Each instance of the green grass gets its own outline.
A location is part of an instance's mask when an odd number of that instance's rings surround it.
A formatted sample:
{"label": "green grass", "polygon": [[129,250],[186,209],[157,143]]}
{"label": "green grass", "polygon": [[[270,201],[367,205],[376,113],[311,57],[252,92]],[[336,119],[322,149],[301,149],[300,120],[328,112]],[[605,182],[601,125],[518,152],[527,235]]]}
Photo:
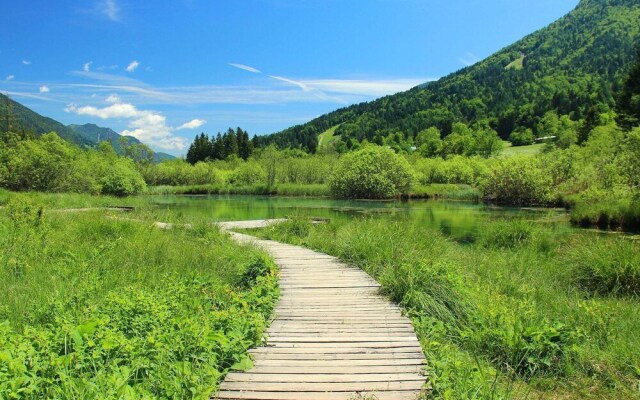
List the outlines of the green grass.
{"label": "green grass", "polygon": [[[327,224],[311,225],[303,221],[291,221],[256,232],[262,236],[304,245],[339,257],[362,268],[377,279],[391,298],[402,305],[412,320],[426,356],[433,398],[637,398],[637,384],[640,371],[640,335],[640,301],[635,293],[604,291],[596,295],[581,284],[588,271],[616,271],[608,275],[613,277],[621,271],[636,285],[639,246],[587,233],[573,233],[529,222],[490,221],[476,233],[472,244],[459,244],[435,231],[406,219],[387,219],[378,217],[359,220],[333,220]],[[588,247],[610,262],[591,267]],[[581,264],[575,260],[582,253],[587,256]]]}
{"label": "green grass", "polygon": [[[148,209],[139,209],[126,215],[132,220],[124,220],[122,214],[102,211],[75,213],[48,212],[39,201],[43,199],[51,204],[78,204],[75,196],[65,199],[21,194],[8,202],[0,215],[0,398],[59,398],[63,399],[144,398],[208,398],[229,369],[247,367],[246,349],[260,343],[278,292],[274,265],[258,250],[237,245],[214,227]],[[192,228],[157,229],[149,221],[191,222]],[[104,204],[104,198],[81,199],[87,207]]]}
{"label": "green grass", "polygon": [[525,146],[512,146],[510,142],[505,142],[504,148],[500,156],[503,157],[509,157],[525,155],[535,155],[541,152],[547,144],[542,143]]}
{"label": "green grass", "polygon": [[339,139],[340,135],[334,136],[335,132],[339,125],[335,125],[324,132],[318,135],[318,148],[320,149],[329,147],[334,142]]}
{"label": "green grass", "polygon": [[525,56],[523,55],[506,66],[505,69],[512,69],[519,70],[523,69]]}

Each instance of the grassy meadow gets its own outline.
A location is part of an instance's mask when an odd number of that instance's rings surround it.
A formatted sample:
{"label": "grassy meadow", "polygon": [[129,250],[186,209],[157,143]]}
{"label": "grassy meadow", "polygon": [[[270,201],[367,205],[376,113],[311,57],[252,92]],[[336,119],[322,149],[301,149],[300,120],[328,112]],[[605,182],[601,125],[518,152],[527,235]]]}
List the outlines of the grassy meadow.
{"label": "grassy meadow", "polygon": [[[278,293],[274,266],[268,257],[256,249],[238,246],[214,227],[145,205],[144,198],[129,198],[125,203],[138,205],[136,211],[126,214],[110,211],[64,212],[53,208],[114,205],[118,199],[80,195],[31,195],[0,192],[0,237],[0,398],[54,398],[67,399],[144,398],[208,398],[229,369],[247,369],[251,364],[245,350],[260,343]],[[162,230],[152,225],[156,219],[176,223],[174,229]],[[180,228],[180,223],[191,223],[192,229]]]}
{"label": "grassy meadow", "polygon": [[489,220],[472,238],[449,236],[408,219],[378,217],[357,219],[332,219],[330,223],[314,225],[303,219],[294,219],[270,228],[252,231],[260,236],[306,246],[337,256],[364,269],[381,283],[386,294],[401,305],[412,319],[427,358],[433,398],[447,399],[460,398],[572,398],[613,399],[638,398],[640,378],[640,290],[640,246],[632,238],[564,229],[524,220]]}

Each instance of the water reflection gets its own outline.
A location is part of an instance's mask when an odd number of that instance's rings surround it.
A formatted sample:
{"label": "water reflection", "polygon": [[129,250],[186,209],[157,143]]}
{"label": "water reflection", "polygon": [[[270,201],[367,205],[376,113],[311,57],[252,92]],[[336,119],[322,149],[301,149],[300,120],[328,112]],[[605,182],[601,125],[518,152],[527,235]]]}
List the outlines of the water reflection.
{"label": "water reflection", "polygon": [[560,229],[569,229],[567,213],[560,209],[508,208],[463,202],[431,200],[395,201],[352,201],[317,198],[302,198],[255,196],[213,195],[211,196],[157,196],[153,198],[154,203],[188,217],[201,219],[207,222],[290,217],[303,217],[327,219],[346,218],[388,218],[393,221],[406,221],[417,222],[433,228],[461,243],[473,243],[476,232],[488,221],[498,219],[523,219],[552,224]]}

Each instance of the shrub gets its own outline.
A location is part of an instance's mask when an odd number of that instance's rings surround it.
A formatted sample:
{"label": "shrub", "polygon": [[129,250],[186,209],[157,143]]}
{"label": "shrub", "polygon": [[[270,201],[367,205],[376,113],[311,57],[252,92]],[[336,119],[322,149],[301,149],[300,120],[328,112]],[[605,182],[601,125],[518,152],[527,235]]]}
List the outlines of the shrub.
{"label": "shrub", "polygon": [[543,205],[551,203],[551,191],[552,185],[550,177],[545,173],[538,160],[524,157],[515,157],[497,161],[492,167],[481,185],[481,189],[485,200],[502,204],[521,206],[528,205]]}
{"label": "shrub", "polygon": [[228,182],[234,185],[247,185],[262,184],[266,183],[267,176],[265,172],[261,166],[255,162],[250,161],[242,164],[237,169],[232,172],[228,178]]}
{"label": "shrub", "polygon": [[514,131],[510,134],[509,139],[513,146],[522,146],[529,145],[533,144],[534,140],[534,136],[532,130],[527,128],[527,129],[518,130]]}
{"label": "shrub", "polygon": [[414,180],[412,169],[406,160],[389,149],[371,145],[361,150],[347,154],[341,159],[330,179],[329,184],[332,194],[340,198],[369,198],[378,199],[395,197],[409,190]]}
{"label": "shrub", "polygon": [[146,189],[146,184],[139,173],[135,169],[132,163],[128,160],[120,159],[108,169],[105,175],[98,180],[101,186],[101,193],[104,194],[119,196],[125,196],[138,194]]}

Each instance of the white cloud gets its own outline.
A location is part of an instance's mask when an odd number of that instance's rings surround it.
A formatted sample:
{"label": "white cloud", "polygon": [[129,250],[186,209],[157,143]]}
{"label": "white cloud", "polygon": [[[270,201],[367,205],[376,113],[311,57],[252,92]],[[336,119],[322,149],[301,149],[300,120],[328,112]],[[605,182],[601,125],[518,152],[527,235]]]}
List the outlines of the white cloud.
{"label": "white cloud", "polygon": [[269,75],[271,78],[291,84],[300,87],[302,90],[307,91],[312,90],[309,86],[302,82],[278,76]]}
{"label": "white cloud", "polygon": [[108,103],[112,103],[110,104],[116,103],[120,103],[121,101],[120,97],[119,96],[115,94],[111,94],[104,100]]}
{"label": "white cloud", "polygon": [[30,65],[31,63],[31,61],[26,60],[22,60],[22,64],[26,65]]}
{"label": "white cloud", "polygon": [[39,92],[42,93],[46,93],[50,92],[50,88],[47,86],[46,85],[42,85],[41,87],[40,85]]}
{"label": "white cloud", "polygon": [[261,73],[261,71],[253,67],[242,64],[233,63],[229,63],[229,65],[239,69],[254,73]]}
{"label": "white cloud", "polygon": [[92,63],[93,62],[88,62],[84,64],[83,65],[83,71],[86,72],[90,72],[90,67]]}
{"label": "white cloud", "polygon": [[133,60],[126,68],[126,71],[129,72],[133,72],[137,69],[140,64],[137,60]]}
{"label": "white cloud", "polygon": [[463,56],[458,58],[459,61],[466,66],[470,66],[482,60],[479,57],[474,54],[470,52],[466,52]]}
{"label": "white cloud", "polygon": [[97,3],[96,8],[98,11],[112,21],[116,22],[120,21],[120,10],[115,0],[105,0]]}
{"label": "white cloud", "polygon": [[167,125],[166,117],[159,112],[144,110],[140,110],[132,104],[124,103],[115,103],[103,108],[99,108],[92,106],[87,106],[79,107],[74,104],[68,105],[65,109],[66,112],[72,112],[78,115],[84,115],[96,117],[103,119],[128,119],[128,129],[121,132],[121,135],[132,136],[153,147],[165,150],[183,150],[187,144],[187,139],[175,136],[172,133],[174,129]]}
{"label": "white cloud", "polygon": [[201,119],[194,119],[190,121],[183,124],[176,128],[176,130],[190,129],[194,129],[198,128],[204,124],[206,123],[206,121]]}
{"label": "white cloud", "polygon": [[14,80],[15,76],[13,75],[8,75],[6,78],[7,82],[8,81]]}
{"label": "white cloud", "polygon": [[358,95],[379,97],[396,93],[407,90],[424,83],[430,79],[423,78],[403,78],[399,79],[363,80],[319,79],[321,80],[308,80],[302,81],[306,86],[312,88],[331,93]]}

